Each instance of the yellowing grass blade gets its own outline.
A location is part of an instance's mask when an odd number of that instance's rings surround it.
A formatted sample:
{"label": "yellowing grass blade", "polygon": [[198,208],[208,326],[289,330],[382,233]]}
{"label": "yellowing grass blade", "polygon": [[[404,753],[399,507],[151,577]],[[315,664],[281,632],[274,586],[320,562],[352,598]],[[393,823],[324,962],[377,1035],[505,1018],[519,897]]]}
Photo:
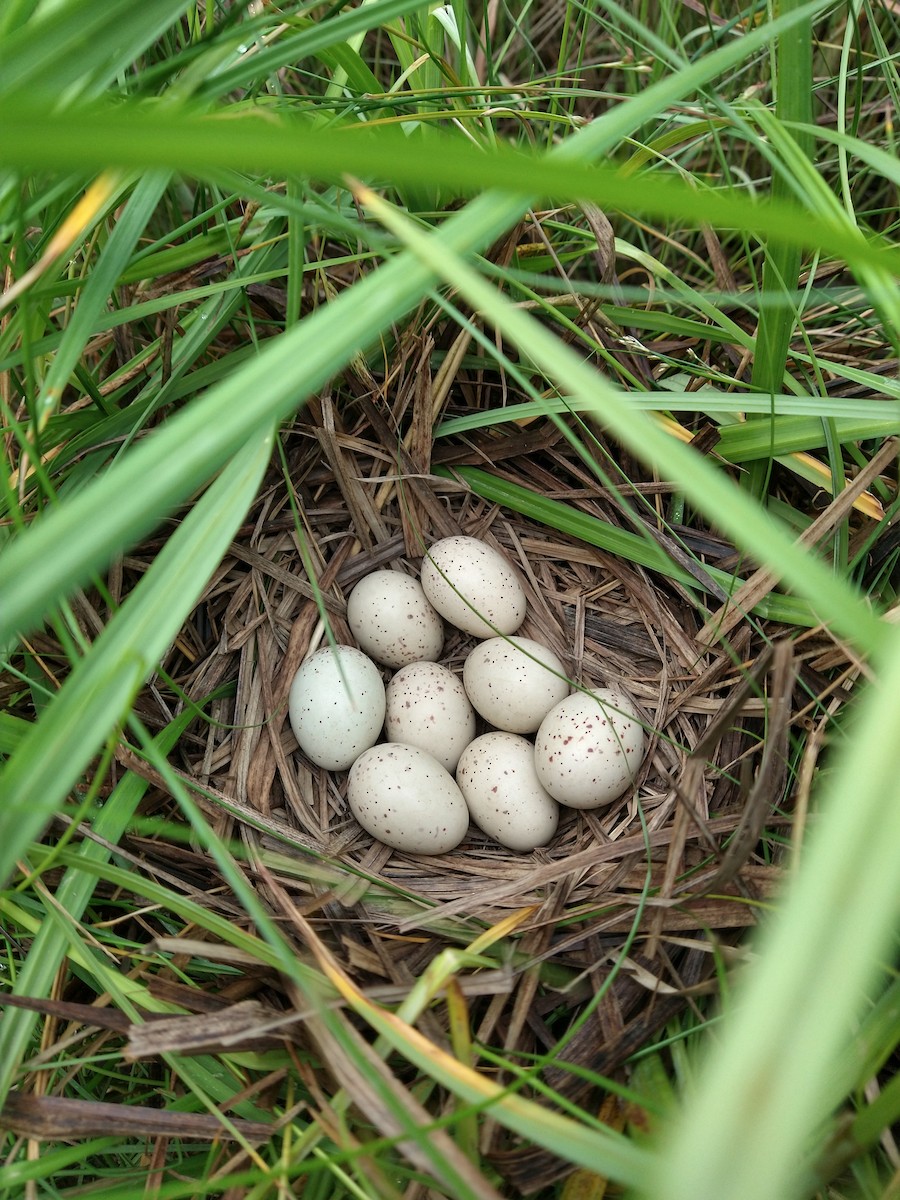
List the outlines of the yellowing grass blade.
{"label": "yellowing grass blade", "polygon": [[117,171],[107,171],[100,175],[90,186],[56,230],[41,258],[7,289],[0,296],[0,313],[11,305],[53,266],[83,235],[106,206],[122,182],[123,174]]}
{"label": "yellowing grass blade", "polygon": [[303,933],[324,975],[348,1004],[394,1049],[466,1102],[488,1108],[492,1118],[522,1136],[573,1163],[607,1175],[628,1186],[635,1186],[646,1177],[648,1155],[622,1135],[605,1128],[591,1128],[509,1091],[446,1052],[398,1016],[370,1002],[349,978],[334,956],[305,919],[296,912],[293,918]]}

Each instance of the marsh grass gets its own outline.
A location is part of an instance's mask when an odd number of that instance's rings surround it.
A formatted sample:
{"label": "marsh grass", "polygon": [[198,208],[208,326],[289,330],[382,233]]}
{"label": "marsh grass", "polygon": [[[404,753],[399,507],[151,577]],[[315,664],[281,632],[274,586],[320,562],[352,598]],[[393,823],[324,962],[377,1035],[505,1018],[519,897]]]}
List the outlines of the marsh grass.
{"label": "marsh grass", "polygon": [[[0,1196],[159,1196],[577,1196],[615,1186],[649,1197],[889,1196],[897,1192],[896,973],[900,641],[896,625],[898,383],[894,5],[815,3],[742,10],[675,3],[503,6],[385,0],[345,9],[247,3],[10,0],[0,11],[0,378],[5,456],[0,534],[2,972]],[[633,793],[609,811],[571,815],[550,848],[521,857],[472,834],[438,864],[374,846],[344,815],[343,780],[309,768],[284,721],[287,688],[300,660],[327,633],[346,640],[345,595],[366,571],[394,562],[414,571],[429,538],[462,531],[491,539],[517,562],[529,593],[529,632],[557,650],[575,682],[622,682],[636,699],[653,747]],[[459,635],[444,650],[457,667],[467,647]]]}

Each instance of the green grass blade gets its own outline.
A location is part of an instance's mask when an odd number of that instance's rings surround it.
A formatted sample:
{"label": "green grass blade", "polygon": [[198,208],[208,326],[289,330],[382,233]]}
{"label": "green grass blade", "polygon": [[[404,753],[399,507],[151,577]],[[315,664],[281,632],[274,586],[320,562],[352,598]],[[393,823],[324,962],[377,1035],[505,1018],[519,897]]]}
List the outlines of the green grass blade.
{"label": "green grass blade", "polygon": [[[721,438],[715,449],[716,454],[733,463],[752,461],[766,456],[770,448],[775,456],[825,447],[828,443],[829,434],[822,417],[781,416],[772,420],[758,419],[727,426],[721,430]],[[896,420],[843,418],[830,420],[836,443],[846,443],[873,438],[882,439],[898,433],[898,426]]]}
{"label": "green grass blade", "polygon": [[[121,1145],[122,1139],[117,1136],[80,1141],[76,1144],[50,1150],[42,1146],[39,1159],[7,1163],[0,1166],[0,1188],[7,1189],[6,1195],[27,1196],[26,1188],[35,1180],[46,1180],[58,1173],[64,1174],[69,1170],[79,1170],[90,1154],[100,1154],[105,1150]],[[13,1193],[13,1188],[22,1190]]]}
{"label": "green grass blade", "polygon": [[[744,193],[706,192],[700,204],[695,187],[678,179],[655,173],[651,188],[641,176],[631,177],[606,164],[590,165],[595,149],[616,140],[602,118],[548,155],[531,154],[499,146],[488,154],[463,138],[424,131],[413,156],[406,136],[391,128],[365,129],[357,124],[323,132],[302,119],[284,117],[263,121],[255,114],[201,117],[148,108],[73,109],[57,114],[14,99],[0,99],[0,121],[9,129],[0,145],[0,164],[27,169],[119,166],[124,169],[166,167],[201,175],[229,168],[317,176],[339,183],[349,172],[360,177],[386,179],[398,186],[437,185],[458,196],[478,194],[488,187],[501,187],[525,198],[540,195],[558,202],[589,199],[604,207],[680,219],[695,227],[702,220],[712,225],[746,228],[793,245],[824,249],[855,264],[900,271],[900,251],[886,243],[870,243],[843,223],[809,215],[799,205],[773,202],[750,203]],[[577,144],[584,154],[581,161],[568,151]],[[642,115],[642,106],[635,105],[633,116]]]}
{"label": "green grass blade", "polygon": [[[18,972],[12,992],[18,996],[41,997],[48,996],[68,946],[66,932],[60,928],[61,920],[75,926],[81,919],[98,881],[96,876],[87,874],[76,867],[70,867],[54,892],[54,904],[47,907],[47,918],[41,925]],[[149,785],[146,780],[129,773],[115,788],[92,822],[92,830],[103,843],[115,845],[125,831]],[[13,1081],[39,1015],[26,1009],[6,1008],[0,1025],[0,1108]],[[194,715],[192,710],[187,709],[156,737],[156,748],[164,756],[174,747]],[[75,852],[82,858],[98,864],[107,861],[111,852],[101,841],[84,840]]]}
{"label": "green grass blade", "polygon": [[164,172],[150,172],[139,181],[123,210],[116,219],[114,228],[87,281],[60,340],[59,347],[45,378],[37,403],[35,416],[41,427],[58,405],[62,392],[79,360],[99,315],[106,310],[109,295],[113,293],[119,277],[126,267],[137,241],[166,186],[170,175]]}
{"label": "green grass blade", "polygon": [[[797,286],[801,261],[800,247],[774,240],[767,248],[762,281],[762,296],[782,298],[782,303],[761,306],[752,371],[752,386],[764,392],[773,393],[781,391],[788,350],[795,322],[795,311],[788,297]],[[812,21],[807,15],[779,35],[776,47],[776,118],[782,122],[798,122],[808,125],[812,120]],[[793,183],[783,167],[773,167],[772,194],[775,200],[786,200],[793,195]],[[807,133],[797,133],[797,145],[808,158],[812,152],[812,140]],[[795,12],[802,7],[796,0],[782,0],[781,11],[785,13]]]}
{"label": "green grass blade", "polygon": [[603,424],[640,459],[680,485],[687,497],[740,548],[778,573],[796,593],[807,598],[821,618],[869,653],[883,641],[884,626],[850,585],[834,575],[826,565],[796,546],[787,533],[704,457],[672,438],[643,414],[631,408],[620,392],[528,314],[514,306],[435,237],[423,233],[397,211],[366,190],[365,202],[421,259],[452,282],[453,286],[560,389],[603,410]]}
{"label": "green grass blade", "polygon": [[[150,44],[163,34],[191,4],[193,0],[156,0],[151,4],[135,4],[133,0],[105,0],[101,5],[94,0],[69,0],[65,4],[41,7],[33,18],[0,40],[0,84],[5,93],[33,90],[61,94],[69,89],[96,94],[132,64]],[[41,8],[50,10],[42,16]]]}
{"label": "green grass blade", "polygon": [[187,515],[118,613],[112,618],[85,657],[77,663],[67,681],[0,773],[0,791],[5,799],[0,814],[0,881],[8,878],[28,842],[36,837],[103,741],[122,718],[135,691],[178,632],[253,501],[271,450],[271,435],[258,435],[232,462]]}
{"label": "green grass blade", "polygon": [[214,74],[200,94],[223,95],[284,66],[315,55],[332,46],[349,41],[356,35],[382,26],[398,17],[403,17],[427,7],[426,0],[376,0],[375,3],[363,4],[325,20],[297,22],[306,26],[299,33],[278,39],[273,45],[261,49],[258,53]]}
{"label": "green grass blade", "polygon": [[876,677],[853,716],[853,728],[821,789],[819,821],[804,851],[802,867],[781,908],[756,941],[757,954],[745,969],[729,1016],[718,1027],[717,1038],[696,1086],[667,1136],[663,1153],[655,1162],[644,1193],[651,1200],[691,1200],[708,1196],[723,1200],[788,1200],[805,1194],[810,1181],[803,1176],[810,1133],[827,1115],[834,1098],[829,1082],[834,1064],[849,1037],[881,957],[889,957],[900,911],[900,872],[896,869],[900,835],[900,789],[897,756],[900,734],[900,631],[892,627],[890,641],[876,662]]}
{"label": "green grass blade", "polygon": [[[701,582],[668,557],[664,549],[656,542],[582,512],[560,501],[553,500],[518,484],[503,480],[480,468],[463,466],[452,469],[436,468],[435,473],[447,477],[460,476],[475,493],[495,503],[503,505],[535,521],[630,561],[649,568],[677,581],[692,591],[703,590]],[[812,626],[818,623],[818,618],[809,603],[801,598],[772,592],[752,610],[756,616],[802,626]],[[712,565],[697,563],[702,571],[729,596],[736,586],[734,577]]]}
{"label": "green grass blade", "polygon": [[0,712],[0,754],[9,755],[14,751],[30,728],[30,723],[9,713]]}
{"label": "green grass blade", "polygon": [[6,37],[11,31],[27,21],[38,7],[40,0],[8,0],[0,11],[0,38]]}
{"label": "green grass blade", "polygon": [[[696,393],[627,394],[623,400],[636,411],[653,411],[701,413],[711,416],[736,413],[771,414],[774,419],[749,420],[721,426],[721,439],[714,450],[719,457],[737,463],[764,456],[772,446],[777,455],[820,448],[828,443],[822,419],[833,420],[836,438],[843,442],[886,437],[900,432],[900,403],[875,400],[848,400],[814,397],[777,396],[773,398],[737,392],[716,394],[709,389]],[[603,411],[595,405],[588,407],[584,399],[551,397],[543,400],[514,404],[444,421],[435,431],[435,438],[452,437],[470,430],[572,411],[592,414],[601,420]]]}

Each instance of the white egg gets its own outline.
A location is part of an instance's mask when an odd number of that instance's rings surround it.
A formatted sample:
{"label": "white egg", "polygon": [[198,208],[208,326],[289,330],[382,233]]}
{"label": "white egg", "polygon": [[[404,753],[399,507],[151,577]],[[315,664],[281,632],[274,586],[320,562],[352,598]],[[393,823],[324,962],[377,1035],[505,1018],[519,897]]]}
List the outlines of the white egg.
{"label": "white egg", "polygon": [[513,850],[527,851],[546,844],[556,832],[559,819],[559,806],[541,784],[535,769],[533,745],[526,739],[512,733],[492,732],[477,738],[465,749],[458,765],[456,778],[474,822],[487,834],[501,844]]}
{"label": "white egg", "polygon": [[465,632],[481,638],[514,633],[524,620],[526,609],[525,594],[512,566],[499,552],[480,540],[464,536],[455,536],[440,540],[431,547],[423,562],[421,576],[423,589],[432,606],[452,624]]}
{"label": "white egg", "polygon": [[418,662],[402,667],[387,684],[385,731],[388,741],[417,746],[427,751],[452,773],[464,749],[475,736],[475,715],[462,684],[450,670],[434,662]]}
{"label": "white egg", "polygon": [[390,743],[375,746],[365,751],[351,767],[348,784],[348,799],[351,811],[361,826],[376,839],[395,849],[412,853],[430,855],[447,853],[461,842],[468,829],[469,813],[461,792],[451,775],[434,757],[418,747]]}
{"label": "white egg", "polygon": [[548,712],[570,692],[564,666],[552,650],[534,640],[522,637],[491,638],[477,645],[466,658],[463,679],[466,692],[473,706],[482,717],[498,729],[518,734],[535,732]]}
{"label": "white egg", "polygon": [[302,751],[316,765],[331,770],[346,770],[358,756],[377,741],[383,725],[385,712],[385,688],[378,669],[371,659],[354,647],[340,645],[319,650],[304,662],[295,675],[289,694],[289,717],[291,726]]}
{"label": "white egg", "polygon": [[634,780],[642,760],[644,745],[644,732],[631,702],[620,693],[609,689],[599,689],[589,692],[576,692],[561,701],[545,716],[535,739],[535,763],[538,776],[545,789],[559,802],[573,808],[590,809],[602,806],[616,800]]}
{"label": "white egg", "polygon": [[427,599],[419,580],[392,570],[377,570],[360,580],[350,594],[347,606],[347,619],[359,647],[377,661],[391,668],[402,667],[413,662],[438,660],[443,646],[443,624],[440,616]]}

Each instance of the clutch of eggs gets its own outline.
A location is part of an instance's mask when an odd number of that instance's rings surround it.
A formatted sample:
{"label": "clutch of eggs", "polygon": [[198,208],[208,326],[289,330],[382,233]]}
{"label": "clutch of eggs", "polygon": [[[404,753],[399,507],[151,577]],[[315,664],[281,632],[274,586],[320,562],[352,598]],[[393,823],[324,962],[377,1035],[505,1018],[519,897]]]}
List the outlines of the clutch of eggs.
{"label": "clutch of eggs", "polygon": [[[329,770],[350,770],[347,801],[355,818],[370,835],[397,850],[426,855],[448,853],[464,839],[470,819],[499,844],[524,852],[549,843],[557,829],[560,806],[595,809],[617,800],[634,781],[644,753],[644,731],[633,705],[622,693],[608,689],[571,691],[564,665],[553,651],[535,640],[513,636],[525,617],[527,599],[514,569],[498,550],[472,537],[450,537],[433,544],[423,561],[421,581],[393,569],[377,570],[358,582],[348,598],[347,619],[359,648],[342,645],[321,649],[301,664],[289,692],[289,719],[301,750],[315,764]],[[466,658],[462,680],[437,661],[443,651],[444,620],[480,640]],[[494,729],[476,738],[476,712]],[[377,663],[396,671],[385,688]],[[378,746],[383,728],[387,742]]]}

